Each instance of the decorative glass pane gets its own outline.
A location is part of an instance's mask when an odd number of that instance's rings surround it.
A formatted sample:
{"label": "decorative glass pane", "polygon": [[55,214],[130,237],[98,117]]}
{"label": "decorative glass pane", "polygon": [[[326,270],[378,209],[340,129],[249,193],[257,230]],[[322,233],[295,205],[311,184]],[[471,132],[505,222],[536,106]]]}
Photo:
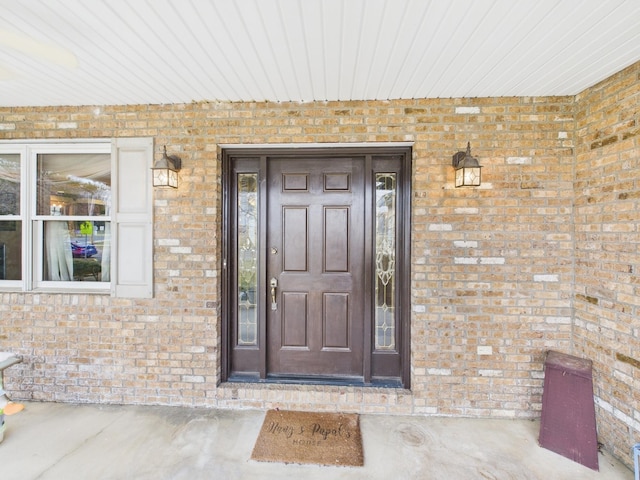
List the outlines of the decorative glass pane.
{"label": "decorative glass pane", "polygon": [[19,221],[0,221],[0,280],[21,280],[22,266],[22,228],[21,230],[22,223]]}
{"label": "decorative glass pane", "polygon": [[111,194],[111,159],[109,154],[39,154],[37,160],[37,169],[38,173],[37,184],[37,215],[88,216],[104,216],[110,214]]}
{"label": "decorative glass pane", "polygon": [[238,228],[237,243],[237,258],[238,308],[237,328],[238,334],[237,345],[248,346],[253,346],[257,345],[258,324],[257,293],[258,278],[257,274],[258,256],[257,248],[258,238],[257,173],[244,173],[237,176],[237,224]]}
{"label": "decorative glass pane", "polygon": [[110,281],[110,262],[111,258],[110,237],[110,223],[102,221],[45,221],[44,225],[43,252],[44,263],[43,268],[43,281],[77,281],[106,282]]}
{"label": "decorative glass pane", "polygon": [[0,215],[20,215],[20,180],[21,176],[20,159],[20,155],[16,154],[0,154]]}
{"label": "decorative glass pane", "polygon": [[395,266],[396,252],[396,173],[377,173],[376,179],[375,245],[375,350],[396,350],[395,288],[396,270]]}
{"label": "decorative glass pane", "polygon": [[455,187],[466,186],[481,186],[481,169],[478,167],[467,167],[465,168],[461,168],[455,171]]}

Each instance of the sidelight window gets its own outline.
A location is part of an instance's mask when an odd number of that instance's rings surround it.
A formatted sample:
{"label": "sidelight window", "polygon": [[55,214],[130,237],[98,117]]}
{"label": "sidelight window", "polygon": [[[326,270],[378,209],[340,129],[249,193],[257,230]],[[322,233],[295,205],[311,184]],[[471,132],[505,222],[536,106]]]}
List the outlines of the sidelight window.
{"label": "sidelight window", "polygon": [[237,342],[239,346],[257,346],[258,328],[258,311],[257,306],[258,278],[257,274],[258,256],[258,232],[257,173],[240,173],[237,177],[238,192],[236,209],[238,230],[237,241],[237,279],[238,294],[237,325],[238,337]]}
{"label": "sidelight window", "polygon": [[396,251],[396,207],[397,197],[395,173],[377,173],[376,179],[375,244],[375,350],[394,350],[396,346],[395,303]]}

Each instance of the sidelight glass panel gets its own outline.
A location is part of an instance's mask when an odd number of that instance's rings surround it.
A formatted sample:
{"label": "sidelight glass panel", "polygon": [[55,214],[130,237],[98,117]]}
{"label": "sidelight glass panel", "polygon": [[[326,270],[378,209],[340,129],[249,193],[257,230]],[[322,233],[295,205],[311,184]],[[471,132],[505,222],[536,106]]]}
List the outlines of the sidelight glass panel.
{"label": "sidelight glass panel", "polygon": [[257,302],[258,292],[258,277],[257,273],[258,257],[257,247],[258,243],[258,236],[257,173],[242,173],[237,175],[237,203],[236,207],[238,232],[236,253],[238,300],[237,335],[237,345],[242,346],[257,346],[258,326],[257,320],[258,316]]}
{"label": "sidelight glass panel", "polygon": [[397,196],[396,173],[376,173],[375,240],[375,349],[388,351],[396,349],[396,322],[395,315],[396,301],[395,297],[396,265],[396,206]]}

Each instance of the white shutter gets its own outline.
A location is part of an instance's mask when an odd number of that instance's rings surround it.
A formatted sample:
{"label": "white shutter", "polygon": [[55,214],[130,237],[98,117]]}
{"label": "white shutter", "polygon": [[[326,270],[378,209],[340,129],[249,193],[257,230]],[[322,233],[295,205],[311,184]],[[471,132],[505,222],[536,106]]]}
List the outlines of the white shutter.
{"label": "white shutter", "polygon": [[153,298],[153,196],[151,174],[153,162],[153,138],[119,138],[112,141],[112,240],[113,249],[112,253],[111,272],[112,295],[119,297]]}

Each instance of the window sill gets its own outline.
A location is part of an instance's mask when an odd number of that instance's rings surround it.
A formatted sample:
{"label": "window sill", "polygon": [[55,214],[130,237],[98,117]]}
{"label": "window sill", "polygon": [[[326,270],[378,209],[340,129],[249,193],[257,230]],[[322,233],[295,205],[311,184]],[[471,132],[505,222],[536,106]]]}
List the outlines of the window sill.
{"label": "window sill", "polygon": [[97,295],[111,295],[111,289],[81,289],[67,288],[63,289],[45,288],[39,288],[31,290],[24,290],[18,287],[4,287],[0,286],[0,293],[10,293],[33,294],[72,294],[76,295],[80,294]]}
{"label": "window sill", "polygon": [[68,288],[63,289],[57,288],[37,288],[29,291],[24,291],[24,293],[36,293],[59,294],[89,294],[94,295],[98,294],[103,295],[111,295],[111,289],[98,289],[84,288],[86,289]]}

